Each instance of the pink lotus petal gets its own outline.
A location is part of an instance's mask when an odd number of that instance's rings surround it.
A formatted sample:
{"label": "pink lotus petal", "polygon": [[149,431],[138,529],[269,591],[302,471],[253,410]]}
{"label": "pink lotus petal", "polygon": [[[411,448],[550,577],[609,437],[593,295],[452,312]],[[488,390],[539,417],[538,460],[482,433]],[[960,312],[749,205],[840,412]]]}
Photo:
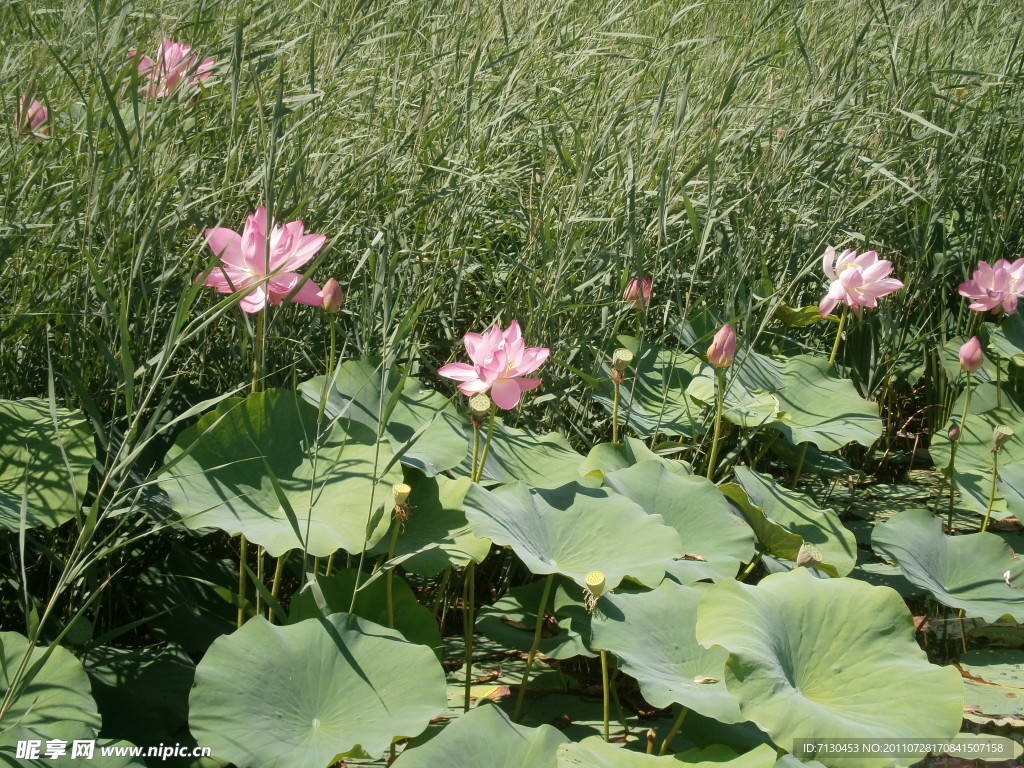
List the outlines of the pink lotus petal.
{"label": "pink lotus petal", "polygon": [[522,391],[518,380],[514,379],[502,379],[493,384],[490,391],[491,397],[495,404],[500,408],[507,410],[514,408],[519,403]]}

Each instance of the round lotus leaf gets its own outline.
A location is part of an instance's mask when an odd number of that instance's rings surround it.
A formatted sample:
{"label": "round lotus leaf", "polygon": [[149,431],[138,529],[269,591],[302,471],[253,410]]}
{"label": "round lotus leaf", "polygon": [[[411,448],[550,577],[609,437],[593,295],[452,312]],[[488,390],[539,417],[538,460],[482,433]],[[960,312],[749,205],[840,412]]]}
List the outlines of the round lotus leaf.
{"label": "round lotus leaf", "polygon": [[656,462],[644,462],[606,475],[605,482],[607,486],[638,504],[649,514],[661,516],[667,525],[679,532],[683,545],[683,554],[670,562],[668,572],[681,583],[690,583],[706,579],[734,578],[742,562],[750,562],[754,553],[755,536],[749,525],[734,512],[728,500],[712,482],[703,477],[677,475]]}
{"label": "round lotus leaf", "polygon": [[973,722],[1024,727],[1024,649],[985,649],[970,652],[960,657],[958,665],[965,674],[965,701],[964,716]]}
{"label": "round lotus leaf", "polygon": [[[699,607],[696,633],[699,642],[706,646],[720,645],[729,651],[725,679],[729,692],[738,699],[742,716],[764,730],[778,746],[793,752],[795,739],[916,738],[927,732],[930,738],[950,738],[958,732],[962,717],[963,685],[956,668],[933,666],[915,642],[912,617],[902,599],[892,590],[845,578],[817,579],[804,568],[790,572],[768,576],[755,587],[732,581],[720,581],[708,590]],[[857,768],[890,764],[888,759],[845,755],[841,757],[818,757],[821,762],[835,768]]]}
{"label": "round lotus leaf", "polygon": [[659,463],[675,475],[692,475],[692,469],[686,462],[670,459],[660,455],[649,449],[643,441],[626,435],[621,444],[603,443],[594,446],[588,454],[586,459],[580,468],[580,473],[586,475],[606,476],[611,473],[640,463],[653,461]]}
{"label": "round lotus leaf", "polygon": [[647,514],[639,506],[617,494],[601,489],[587,489],[575,483],[552,490],[530,489],[520,482],[489,491],[478,485],[472,487],[465,498],[467,519],[476,534],[490,539],[497,544],[511,547],[533,574],[561,573],[584,587],[586,573],[597,570],[604,572],[608,589],[614,589],[627,575],[647,586],[657,585],[664,577],[666,564],[682,553],[680,537],[675,530],[664,525],[661,516]]}
{"label": "round lotus leaf", "polygon": [[[506,425],[500,417],[496,417],[482,477],[482,481],[494,481],[505,483],[520,481],[534,488],[554,488],[580,479],[580,468],[586,459],[574,450],[565,437],[557,433],[539,434]],[[472,469],[470,452],[458,470],[468,477]],[[486,439],[487,426],[479,432],[481,451]],[[600,485],[597,479],[582,481],[594,485]]]}
{"label": "round lotus leaf", "polygon": [[42,525],[54,527],[79,514],[95,455],[95,448],[92,433],[82,413],[55,407],[52,412],[49,401],[34,398],[19,400],[0,400],[0,498],[0,529],[18,531],[22,526],[22,505],[27,501],[23,526],[30,528]]}
{"label": "round lotus leaf", "polygon": [[218,528],[232,534],[240,533],[275,557],[298,547],[313,556],[326,557],[341,548],[354,553],[374,544],[386,533],[391,517],[384,514],[385,502],[390,506],[392,485],[403,480],[398,465],[387,468],[388,449],[379,444],[372,429],[353,421],[318,422],[318,410],[292,391],[274,389],[224,401],[179,436],[167,455],[167,466],[160,475],[160,486],[168,494],[171,505],[190,528]]}
{"label": "round lotus leaf", "polygon": [[196,683],[190,698],[190,729],[199,744],[212,747],[214,756],[234,763],[241,768],[283,768],[327,766],[340,754],[359,748],[372,756],[381,756],[395,738],[415,736],[446,708],[444,672],[430,648],[405,641],[398,632],[348,614],[334,614],[326,619],[312,619],[288,626],[274,626],[257,616],[237,631],[214,642],[196,669]]}
{"label": "round lotus leaf", "polygon": [[795,561],[802,543],[811,544],[821,551],[824,559],[813,567],[834,576],[846,576],[856,564],[857,548],[855,535],[843,525],[833,510],[820,508],[805,495],[782,487],[773,478],[738,465],[734,470],[734,475],[746,498],[736,492],[736,485],[724,486],[723,491],[739,505],[767,553],[783,559]]}
{"label": "round lotus leaf", "polygon": [[769,746],[762,745],[742,755],[737,755],[733,750],[721,745],[704,749],[694,749],[673,755],[657,756],[640,753],[607,743],[599,736],[591,736],[578,743],[570,742],[559,746],[557,754],[558,768],[682,768],[686,766],[690,768],[772,768],[776,762],[776,751]]}
{"label": "round lotus leaf", "polygon": [[[60,646],[48,648],[34,647],[27,670],[28,674],[22,681],[22,687],[5,716],[5,724],[15,724],[22,729],[34,729],[49,735],[52,724],[63,721],[71,728],[83,723],[93,735],[100,728],[101,720],[91,693],[89,678],[82,664],[73,654]],[[30,646],[27,638],[16,632],[0,632],[0,698],[6,696]],[[17,742],[11,730],[0,731],[0,746],[10,746]],[[62,738],[55,732],[47,738]],[[48,650],[50,655],[43,662],[43,656]]]}
{"label": "round lotus leaf", "polygon": [[[638,339],[627,336],[618,336],[618,345],[631,351],[634,355],[633,362],[626,372],[625,382],[621,385],[618,418],[637,436],[647,438],[658,434],[676,436],[694,436],[704,408],[689,397],[686,390],[693,376],[690,372],[699,361],[697,357],[670,349],[641,345]],[[595,387],[592,397],[610,416],[614,410],[614,386],[611,379],[610,362],[605,361],[591,380]]]}
{"label": "round lotus leaf", "polygon": [[[412,589],[400,575],[394,573],[392,585],[392,606],[395,629],[399,631],[407,641],[428,646],[439,653],[441,645],[441,637],[437,622],[430,610],[418,602]],[[360,574],[360,586],[352,612],[364,619],[386,626],[388,621],[387,602],[387,583],[384,577],[368,583],[365,574]],[[344,613],[349,611],[358,571],[354,569],[342,569],[335,572],[329,577],[319,577],[319,585],[329,613]],[[288,623],[293,624],[322,615],[310,589],[302,588],[292,599],[289,605]]]}
{"label": "round lotus leaf", "polygon": [[[755,428],[775,422],[780,415],[780,402],[777,396],[757,385],[749,384],[742,375],[743,366],[738,363],[729,372],[738,372],[727,379],[722,414],[724,420],[739,426]],[[686,390],[688,395],[710,408],[714,408],[716,402],[717,378],[714,367],[703,363]]]}
{"label": "round lotus leaf", "polygon": [[[465,566],[470,560],[481,563],[490,550],[490,541],[477,537],[470,531],[463,507],[464,498],[471,484],[468,477],[448,478],[443,475],[428,477],[418,470],[407,470],[406,481],[412,489],[409,499],[411,514],[403,524],[397,540],[394,555],[396,559],[400,558],[402,569],[423,576],[435,576],[451,565]],[[386,553],[390,544],[390,536],[384,536],[370,554]]]}
{"label": "round lotus leaf", "polygon": [[[145,759],[132,753],[141,748],[129,741],[118,739],[96,739],[96,728],[77,721],[53,721],[29,726],[18,723],[0,733],[0,765],[21,768],[80,768],[95,765],[105,768],[148,768]],[[18,741],[35,741],[40,753],[34,758],[18,757]],[[48,742],[65,741],[63,755],[58,752],[47,755]],[[103,750],[110,750],[109,754],[103,754]],[[143,747],[141,755],[147,751]],[[153,745],[159,742],[148,742]]]}
{"label": "round lotus leaf", "polygon": [[591,627],[592,647],[609,651],[618,658],[620,668],[636,679],[646,700],[655,707],[665,708],[677,703],[724,723],[733,723],[741,720],[738,703],[725,687],[724,672],[728,652],[722,647],[705,648],[697,642],[695,631],[697,608],[708,585],[685,586],[666,580],[654,591],[636,594],[610,594],[603,597]]}
{"label": "round lotus leaf", "polygon": [[443,729],[440,734],[422,744],[413,743],[400,754],[393,764],[393,768],[516,768],[556,768],[556,752],[559,746],[568,740],[558,730],[548,725],[531,728],[513,724],[506,714],[496,706],[484,704],[459,717]]}
{"label": "round lotus leaf", "polygon": [[[592,617],[587,611],[582,598],[583,590],[571,580],[560,577],[555,580],[554,599],[548,601],[546,618],[537,652],[554,659],[565,659],[577,656],[595,656],[586,645],[589,638]],[[542,580],[513,588],[494,604],[480,609],[476,623],[477,631],[506,648],[528,652],[532,645],[535,632],[537,611],[544,589]]]}
{"label": "round lotus leaf", "polygon": [[455,466],[465,458],[468,442],[463,418],[447,398],[425,386],[395,367],[385,373],[382,359],[378,357],[362,357],[344,362],[329,376],[320,376],[299,385],[299,392],[317,408],[323,401],[325,414],[330,420],[341,419],[355,421],[367,426],[375,433],[384,432],[393,452],[400,455],[402,463],[420,469],[429,477]]}
{"label": "round lotus leaf", "polygon": [[[929,591],[943,604],[964,610],[966,616],[979,617],[993,623],[1006,614],[1019,622],[1024,621],[1024,593],[1019,587],[1024,584],[1024,561],[997,535],[985,532],[959,536],[949,536],[943,533],[942,521],[926,510],[908,510],[875,527],[872,538],[873,550],[880,556],[897,563],[909,581]],[[1010,584],[1004,579],[1008,571]]]}

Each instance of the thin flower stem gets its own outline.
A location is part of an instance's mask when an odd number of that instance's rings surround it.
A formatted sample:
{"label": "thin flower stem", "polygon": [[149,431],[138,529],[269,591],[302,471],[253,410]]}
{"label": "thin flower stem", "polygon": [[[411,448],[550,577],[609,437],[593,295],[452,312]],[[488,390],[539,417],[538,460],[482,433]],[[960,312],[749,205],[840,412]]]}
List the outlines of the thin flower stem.
{"label": "thin flower stem", "polygon": [[829,365],[834,365],[837,355],[840,343],[845,326],[849,310],[848,304],[844,304],[842,314],[841,312],[840,321],[832,350],[829,359]]}
{"label": "thin flower stem", "polygon": [[707,472],[706,476],[708,480],[712,480],[715,471],[721,433],[721,426],[725,389],[725,368],[716,368],[716,406],[713,438]]}
{"label": "thin flower stem", "polygon": [[682,706],[679,714],[669,733],[663,741],[659,751],[659,755],[666,755],[670,743],[680,729],[682,725],[686,715],[689,711],[687,707]]}
{"label": "thin flower stem", "polygon": [[244,605],[246,590],[246,581],[245,564],[247,560],[248,544],[245,536],[241,533],[240,537],[239,560],[238,593],[237,628],[241,628],[244,622]]}
{"label": "thin flower stem", "polygon": [[[954,508],[955,490],[955,461],[961,437],[959,436],[952,443],[949,463],[947,467],[947,479],[949,486],[949,502],[946,528],[948,533],[952,534],[952,527]],[[964,402],[959,427],[962,436],[968,414],[971,394],[971,372],[966,371],[967,378]]]}
{"label": "thin flower stem", "polygon": [[472,482],[479,482],[482,476],[493,433],[497,405],[492,403],[489,416],[488,430],[479,464],[476,469],[472,478]]}
{"label": "thin flower stem", "polygon": [[264,577],[264,551],[262,546],[257,546],[256,551],[256,584],[257,588],[254,598],[254,613],[259,616],[262,612],[262,604],[261,591],[257,586],[265,584]]}
{"label": "thin flower stem", "polygon": [[[389,628],[394,628],[393,582],[394,568],[389,568],[385,575],[386,588],[387,619]],[[387,560],[391,560],[394,557],[397,546],[398,536],[400,532],[401,522],[395,515],[392,522],[392,532],[387,555]]]}
{"label": "thin flower stem", "polygon": [[988,502],[984,520],[981,529],[982,532],[986,532],[989,522],[991,513],[993,508],[996,491],[998,474],[998,449],[994,449],[992,453],[993,458],[992,477]]}
{"label": "thin flower stem", "polygon": [[997,352],[993,356],[996,369],[997,397],[997,408],[1002,407],[1002,383],[1000,357]]}
{"label": "thin flower stem", "polygon": [[[286,555],[282,555],[277,558],[271,587],[271,596],[276,600],[279,593],[281,579],[285,562]],[[273,606],[269,606],[267,613],[267,618],[269,622],[273,623],[274,619],[274,613]]]}
{"label": "thin flower stem", "polygon": [[266,315],[266,308],[256,313],[256,321],[254,337],[253,362],[251,393],[255,394],[260,390],[263,377],[264,365],[264,346]]}
{"label": "thin flower stem", "polygon": [[547,603],[554,579],[554,573],[547,575],[538,609],[533,641],[528,656],[521,684],[518,693],[512,716],[513,723],[519,721],[526,690],[534,660],[540,643]]}
{"label": "thin flower stem", "polygon": [[477,467],[477,463],[479,456],[479,429],[474,427],[473,432],[473,445],[471,465],[471,481],[478,476]]}
{"label": "thin flower stem", "polygon": [[472,669],[474,630],[475,572],[475,561],[471,560],[465,568],[464,578],[464,629],[465,663],[466,667],[464,689],[464,712],[469,711],[471,701]]}
{"label": "thin flower stem", "polygon": [[806,457],[810,443],[805,441],[795,470],[789,486],[791,489],[795,489],[797,485]]}
{"label": "thin flower stem", "polygon": [[620,383],[617,378],[613,378],[613,403],[612,426],[612,441],[613,445],[617,445],[619,441],[618,438],[618,418],[620,391]]}
{"label": "thin flower stem", "polygon": [[602,676],[603,698],[603,725],[604,741],[610,742],[610,732],[609,721],[610,711],[608,666],[607,651],[602,649],[600,653]]}

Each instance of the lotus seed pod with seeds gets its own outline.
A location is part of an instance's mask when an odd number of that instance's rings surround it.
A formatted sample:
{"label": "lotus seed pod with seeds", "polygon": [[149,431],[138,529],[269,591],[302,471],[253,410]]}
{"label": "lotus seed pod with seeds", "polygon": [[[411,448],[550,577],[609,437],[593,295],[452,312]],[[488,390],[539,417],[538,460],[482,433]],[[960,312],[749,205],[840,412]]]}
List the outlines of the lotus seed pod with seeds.
{"label": "lotus seed pod with seeds", "polygon": [[1003,446],[1014,436],[1014,432],[1009,426],[999,425],[993,429],[993,446],[992,450],[995,451],[999,449]]}
{"label": "lotus seed pod with seeds", "polygon": [[476,415],[485,415],[491,410],[491,400],[488,395],[481,393],[473,396],[469,399],[469,407],[472,413]]}
{"label": "lotus seed pod with seeds", "polygon": [[823,558],[822,552],[815,546],[805,541],[801,545],[797,554],[796,563],[797,567],[805,566],[809,567],[822,562]]}
{"label": "lotus seed pod with seeds", "polygon": [[634,355],[630,350],[623,348],[619,348],[613,353],[612,360],[612,368],[617,371],[621,372],[627,369],[634,359]]}
{"label": "lotus seed pod with seeds", "polygon": [[605,593],[606,589],[606,578],[604,573],[600,571],[590,571],[585,576],[585,583],[587,588],[593,595],[598,597]]}
{"label": "lotus seed pod with seeds", "polygon": [[393,491],[394,503],[397,505],[404,505],[411,493],[411,488],[408,484],[402,483],[393,484]]}

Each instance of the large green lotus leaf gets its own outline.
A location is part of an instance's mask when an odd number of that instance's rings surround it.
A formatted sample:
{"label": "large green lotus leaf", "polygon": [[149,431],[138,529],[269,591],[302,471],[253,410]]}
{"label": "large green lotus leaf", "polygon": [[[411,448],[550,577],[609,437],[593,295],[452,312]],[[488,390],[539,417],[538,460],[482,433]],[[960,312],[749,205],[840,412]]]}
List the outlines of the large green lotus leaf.
{"label": "large green lotus leaf", "polygon": [[[427,646],[439,653],[441,645],[441,637],[437,622],[429,609],[419,603],[410,586],[395,573],[392,584],[392,603],[395,627],[407,641]],[[360,575],[360,586],[352,613],[376,624],[388,625],[386,578],[380,578],[364,586],[366,575]],[[319,585],[329,613],[344,613],[349,612],[358,571],[354,569],[342,569],[327,577],[320,577]],[[311,590],[303,588],[291,599],[288,623],[293,624],[322,615]]]}
{"label": "large green lotus leaf", "polygon": [[[690,399],[686,391],[692,377],[691,372],[699,360],[695,356],[664,348],[645,346],[641,348],[639,340],[628,336],[619,336],[617,340],[621,347],[629,349],[635,357],[620,388],[619,416],[620,424],[625,424],[638,436],[645,438],[659,434],[677,436],[692,436],[696,434],[704,406]],[[614,411],[613,400],[614,386],[611,380],[610,363],[603,362],[596,376],[598,383],[592,397],[610,416]]]}
{"label": "large green lotus leaf", "polygon": [[395,738],[414,736],[426,728],[431,718],[444,712],[446,704],[444,671],[430,649],[404,641],[398,632],[348,614],[333,614],[328,619],[309,620],[285,627],[272,625],[259,617],[250,620],[237,631],[214,642],[196,669],[196,683],[190,699],[190,728],[198,743],[212,747],[214,756],[231,761],[240,767],[283,768],[326,766],[338,755],[359,748],[372,756],[381,756]]}
{"label": "large green lotus leaf", "polygon": [[168,453],[168,467],[160,476],[160,485],[170,498],[171,505],[190,528],[218,528],[232,534],[241,533],[275,557],[301,547],[313,556],[327,556],[342,548],[354,553],[375,544],[387,530],[390,520],[383,513],[383,504],[391,499],[391,485],[402,480],[399,466],[387,467],[390,450],[378,443],[372,429],[353,421],[322,422],[318,427],[317,410],[292,391],[275,389],[225,401],[180,435]]}
{"label": "large green lotus leaf", "polygon": [[682,584],[706,579],[733,578],[742,562],[749,562],[753,557],[755,538],[754,533],[741,517],[734,513],[728,500],[712,482],[703,477],[675,475],[656,462],[646,462],[607,475],[605,485],[640,505],[649,514],[661,515],[667,525],[678,531],[683,542],[684,554],[667,565],[668,572]]}
{"label": "large green lotus leaf", "polygon": [[708,585],[685,586],[666,580],[655,590],[637,594],[610,594],[602,597],[599,604],[599,614],[592,623],[592,647],[609,651],[619,659],[621,669],[636,679],[645,699],[655,707],[664,708],[677,703],[724,723],[733,723],[742,720],[736,699],[725,689],[724,672],[728,652],[720,647],[707,649],[698,644],[695,632],[697,609]]}
{"label": "large green lotus leaf", "polygon": [[[409,499],[411,514],[403,526],[396,542],[395,557],[401,559],[401,566],[407,571],[425,576],[435,576],[450,565],[465,566],[469,561],[482,562],[490,548],[490,541],[476,536],[470,531],[463,507],[464,497],[471,484],[467,476],[453,480],[441,475],[428,477],[418,470],[408,470],[406,474],[406,481],[412,489]],[[386,536],[371,550],[372,554],[387,553],[391,537]]]}
{"label": "large green lotus leaf", "polygon": [[[563,436],[554,432],[542,435],[527,430],[514,428],[506,425],[501,418],[496,417],[490,447],[486,458],[482,480],[509,483],[520,481],[534,488],[555,488],[574,481],[582,481],[580,468],[585,458],[575,451]],[[468,477],[471,473],[471,456],[467,455],[459,470]],[[480,450],[483,450],[487,430],[486,425],[480,432]],[[587,479],[582,482],[597,486],[599,479]]]}
{"label": "large green lotus leaf", "polygon": [[958,665],[965,674],[965,717],[973,722],[1024,727],[1024,651],[1017,649],[1002,650],[986,649],[969,652],[960,657]]}
{"label": "large green lotus leaf", "polygon": [[414,743],[400,754],[393,764],[394,768],[510,768],[556,768],[556,749],[568,739],[549,724],[534,728],[516,725],[496,706],[486,704],[477,707],[455,720],[436,736],[425,743]]}
{"label": "large green lotus leaf", "polygon": [[[23,687],[6,714],[0,734],[0,753],[8,747],[15,747],[18,740],[38,738],[32,735],[24,735],[26,731],[37,731],[43,734],[45,739],[60,739],[65,730],[80,732],[83,726],[92,739],[100,726],[101,719],[90,691],[89,678],[80,661],[68,651],[59,646],[49,649],[34,647],[28,670],[28,683]],[[0,700],[8,693],[14,677],[30,647],[26,637],[16,632],[0,632]],[[51,654],[43,661],[43,654],[48,650]]]}
{"label": "large green lotus leaf", "polygon": [[1024,366],[1024,319],[1019,314],[1015,313],[1006,317],[999,326],[993,326],[989,328],[989,344],[990,350],[1005,359],[1009,359],[1019,366]]}
{"label": "large green lotus leaf", "polygon": [[379,434],[383,414],[384,430],[393,451],[400,454],[402,463],[420,469],[429,477],[458,465],[465,457],[468,443],[462,418],[448,399],[436,391],[426,388],[414,378],[403,376],[401,371],[391,367],[385,380],[384,366],[380,357],[364,357],[342,363],[332,376],[320,376],[301,384],[298,389],[308,401],[317,406],[324,402],[326,416],[332,420],[339,418],[360,422]]}
{"label": "large green lotus leaf", "polygon": [[655,756],[629,750],[607,743],[599,736],[591,736],[578,743],[565,743],[558,748],[558,768],[682,768],[686,766],[693,768],[770,768],[776,764],[776,751],[767,745],[762,745],[742,755],[738,755],[727,747],[720,745],[701,750],[693,749],[673,755]]}
{"label": "large green lotus leaf", "polygon": [[871,447],[883,431],[877,404],[861,398],[851,380],[835,377],[834,369],[825,358],[802,355],[785,358],[768,357],[751,351],[743,359],[736,378],[750,389],[759,388],[772,393],[778,398],[784,417],[772,424],[794,444],[811,443],[823,451],[835,451],[852,442]]}
{"label": "large green lotus leaf", "polygon": [[601,443],[592,448],[579,470],[581,474],[601,477],[622,469],[644,462],[658,462],[673,474],[684,475],[692,474],[692,470],[686,462],[670,459],[651,451],[642,440],[626,436],[621,444]]}
{"label": "large green lotus leaf", "polygon": [[51,415],[49,401],[31,398],[21,400],[0,400],[0,528],[16,532],[20,529],[23,500],[27,502],[25,526],[30,528],[42,525],[53,527],[61,524],[79,513],[95,454],[93,438],[84,414],[56,407]]}
{"label": "large green lotus leaf", "polygon": [[[706,646],[721,645],[729,651],[725,680],[730,693],[739,699],[741,714],[764,730],[778,746],[792,752],[795,739],[915,738],[926,732],[933,738],[950,738],[958,732],[962,715],[963,685],[956,668],[932,666],[914,640],[913,620],[903,600],[894,591],[847,578],[819,579],[801,567],[789,573],[769,575],[755,587],[724,579],[708,590],[697,611],[697,640]],[[840,758],[818,758],[827,766],[852,768],[886,765],[889,760],[845,755]]]}
{"label": "large green lotus leaf", "polygon": [[[773,394],[756,385],[752,385],[739,374],[726,379],[726,387],[722,415],[724,420],[742,427],[756,427],[774,422],[784,414],[780,413],[781,405],[779,399]],[[687,389],[687,393],[693,398],[705,404],[710,408],[714,407],[717,387],[715,369],[703,363]],[[737,371],[743,370],[737,367],[728,370]]]}
{"label": "large green lotus leaf", "polygon": [[[1007,406],[980,411],[975,410],[995,403],[995,384],[982,384],[974,389],[970,403],[971,411],[961,429],[954,470],[954,480],[962,502],[969,507],[983,514],[988,506],[991,485],[993,461],[991,448],[994,428],[999,425],[1008,426],[1016,433],[1000,450],[999,463],[1001,469],[1024,463],[1024,420],[1017,408]],[[945,468],[949,464],[951,444],[944,430],[932,434],[929,450],[936,467]],[[1000,520],[1011,514],[1001,486],[997,485],[992,511],[992,519]],[[952,410],[957,419],[962,412],[963,395]],[[1016,508],[1020,498],[1019,491],[1010,494],[1010,501]],[[1004,393],[1003,404],[1009,403],[1009,397]],[[1024,513],[1024,509],[1015,509],[1018,514]]]}
{"label": "large green lotus leaf", "polygon": [[880,556],[897,563],[909,581],[928,590],[943,604],[963,610],[968,617],[980,617],[992,623],[1007,615],[1019,622],[1024,621],[1024,593],[1004,581],[1004,574],[1009,571],[1011,584],[1024,584],[1024,561],[997,535],[985,532],[951,537],[943,533],[942,521],[926,510],[908,510],[875,527],[872,538],[873,550]]}
{"label": "large green lotus leaf", "polygon": [[533,574],[561,573],[585,587],[585,575],[591,571],[603,571],[608,589],[614,589],[627,575],[648,586],[657,585],[664,578],[666,563],[683,552],[679,535],[675,530],[664,525],[661,516],[646,514],[642,508],[619,495],[602,489],[589,489],[574,483],[553,490],[531,489],[519,482],[488,491],[475,483],[466,496],[466,515],[475,533],[503,546],[510,546]]}
{"label": "large green lotus leaf", "polygon": [[[84,766],[97,765],[103,768],[147,768],[146,762],[140,757],[132,756],[131,751],[138,748],[134,743],[124,740],[96,738],[96,729],[79,721],[53,721],[27,726],[19,723],[0,733],[0,765],[15,768],[80,768]],[[34,759],[16,757],[18,741],[38,741],[39,757]],[[54,740],[67,742],[64,754],[53,758],[46,756],[47,743]],[[121,754],[102,755],[102,749],[119,750]],[[88,752],[76,751],[75,741],[80,742],[77,748],[85,751],[92,747],[92,758],[87,758]],[[149,742],[152,746],[158,742]]]}
{"label": "large green lotus leaf", "polygon": [[[735,479],[750,501],[744,509],[744,513],[768,553],[781,558],[795,560],[800,544],[796,542],[796,550],[792,549],[793,539],[781,537],[775,525],[820,549],[824,560],[814,567],[833,576],[846,576],[856,564],[857,548],[855,535],[843,525],[833,510],[819,508],[805,495],[783,488],[773,478],[738,465],[734,469]],[[722,488],[732,499],[738,495]],[[755,509],[760,509],[765,519],[761,520]]]}
{"label": "large green lotus leaf", "polygon": [[[594,656],[587,646],[591,631],[591,617],[582,601],[583,591],[574,581],[557,576],[554,600],[547,605],[547,619],[542,628],[542,637],[537,651],[550,658],[565,659],[577,656]],[[528,652],[532,645],[535,631],[537,613],[544,586],[543,580],[513,588],[494,604],[481,609],[475,625],[482,634],[506,648]]]}

